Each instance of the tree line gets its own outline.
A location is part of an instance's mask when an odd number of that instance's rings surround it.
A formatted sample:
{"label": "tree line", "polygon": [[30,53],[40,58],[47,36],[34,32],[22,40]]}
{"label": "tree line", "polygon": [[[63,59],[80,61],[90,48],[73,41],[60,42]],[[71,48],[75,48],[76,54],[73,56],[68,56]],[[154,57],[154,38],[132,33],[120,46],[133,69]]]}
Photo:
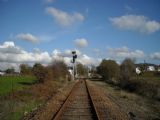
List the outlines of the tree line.
{"label": "tree line", "polygon": [[36,80],[40,83],[44,83],[46,81],[58,79],[64,79],[65,77],[70,75],[68,71],[67,65],[62,61],[55,61],[50,64],[51,65],[45,66],[39,63],[36,63],[32,66],[34,67],[32,67],[27,64],[21,64],[20,67],[20,74],[23,75],[33,75],[38,79]]}
{"label": "tree line", "polygon": [[105,81],[111,83],[116,84],[120,84],[121,86],[125,86],[127,83],[131,78],[131,77],[135,75],[135,66],[134,61],[128,58],[126,58],[120,65],[115,62],[117,61],[111,60],[106,60],[104,59],[97,68],[97,73],[101,75]]}

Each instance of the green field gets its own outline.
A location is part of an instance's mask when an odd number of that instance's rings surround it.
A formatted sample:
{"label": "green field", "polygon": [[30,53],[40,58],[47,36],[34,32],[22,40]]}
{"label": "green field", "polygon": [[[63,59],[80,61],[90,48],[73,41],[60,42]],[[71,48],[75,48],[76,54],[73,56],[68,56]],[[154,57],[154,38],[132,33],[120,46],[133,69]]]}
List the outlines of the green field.
{"label": "green field", "polygon": [[16,94],[16,97],[13,98],[7,97],[12,91],[13,90],[15,92],[20,90],[22,91],[27,90],[24,88],[29,88],[30,86],[36,82],[36,78],[32,76],[0,76],[0,111],[1,115],[0,116],[0,120],[2,119],[5,120],[20,120],[22,117],[25,111],[28,112],[32,110],[34,108],[40,104],[40,101],[35,99],[33,95],[24,94],[20,95]]}
{"label": "green field", "polygon": [[14,91],[23,89],[24,87],[30,84],[33,84],[36,80],[36,78],[32,76],[0,76],[0,95],[5,95],[9,93],[13,90],[14,90]]}

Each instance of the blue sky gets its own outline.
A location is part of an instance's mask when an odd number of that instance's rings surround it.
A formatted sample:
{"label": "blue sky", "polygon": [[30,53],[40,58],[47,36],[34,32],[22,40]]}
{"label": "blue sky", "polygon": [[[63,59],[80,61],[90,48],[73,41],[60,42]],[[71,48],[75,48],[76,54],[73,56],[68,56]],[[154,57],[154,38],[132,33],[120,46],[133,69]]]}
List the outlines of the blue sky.
{"label": "blue sky", "polygon": [[[15,66],[20,63],[43,62],[45,58],[42,58],[45,53],[48,59],[45,63],[60,56],[63,56],[65,60],[69,62],[69,51],[76,49],[79,54],[79,61],[88,64],[96,64],[103,58],[110,59],[114,59],[118,62],[121,62],[124,58],[128,57],[136,59],[137,62],[143,62],[145,60],[152,63],[160,64],[160,13],[159,15],[160,7],[160,0],[87,0],[19,0],[0,0],[0,62],[3,64],[0,67],[4,68],[7,66]],[[18,49],[19,51],[18,55],[13,52]],[[13,61],[11,58],[14,56]],[[1,56],[5,54],[5,57]],[[22,60],[16,60],[20,58]],[[33,58],[35,56],[38,58]]]}

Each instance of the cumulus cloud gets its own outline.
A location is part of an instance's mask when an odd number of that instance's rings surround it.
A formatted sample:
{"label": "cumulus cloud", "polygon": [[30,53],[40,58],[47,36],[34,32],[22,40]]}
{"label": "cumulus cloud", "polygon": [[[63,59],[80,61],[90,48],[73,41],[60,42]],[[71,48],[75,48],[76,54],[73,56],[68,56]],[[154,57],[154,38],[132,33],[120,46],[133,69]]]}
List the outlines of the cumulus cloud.
{"label": "cumulus cloud", "polygon": [[74,40],[75,45],[80,48],[87,47],[88,43],[86,39],[82,38]]}
{"label": "cumulus cloud", "polygon": [[19,47],[15,46],[14,42],[10,41],[6,42],[5,41],[3,45],[0,45],[0,53],[5,54],[9,53],[16,54],[21,54],[23,52]]}
{"label": "cumulus cloud", "polygon": [[17,35],[16,38],[22,40],[28,41],[33,43],[37,43],[39,40],[37,37],[29,33],[21,33]]}
{"label": "cumulus cloud", "polygon": [[0,62],[16,63],[35,63],[33,62],[47,63],[51,60],[50,55],[49,56],[48,52],[28,52],[19,47],[14,44],[14,42],[10,41],[6,42],[5,42],[1,45],[0,46]]}
{"label": "cumulus cloud", "polygon": [[121,48],[108,48],[107,51],[110,56],[116,58],[143,58],[145,56],[143,51],[140,50],[136,50],[132,51],[127,48],[128,47],[123,47]]}
{"label": "cumulus cloud", "polygon": [[70,14],[64,11],[57,9],[53,7],[47,7],[46,9],[47,13],[53,17],[56,23],[57,22],[59,25],[64,26],[68,26],[74,24],[72,23],[80,22],[84,20],[84,16],[81,14],[77,12],[75,12],[72,14]]}
{"label": "cumulus cloud", "polygon": [[72,51],[76,51],[76,53],[79,57],[81,54],[82,53],[78,50],[76,49],[72,50],[68,49],[64,51],[63,56],[72,57]]}
{"label": "cumulus cloud", "polygon": [[160,23],[154,20],[150,20],[146,17],[142,15],[126,15],[118,17],[113,17],[109,19],[112,23],[115,26],[121,29],[130,30],[139,31],[137,32],[146,33],[153,33],[160,30]]}
{"label": "cumulus cloud", "polygon": [[[65,63],[69,65],[71,65],[72,55],[72,50],[68,50],[70,49],[62,51],[56,49],[54,50],[53,51],[51,56],[53,59],[54,60],[64,60]],[[83,54],[78,50],[75,50],[77,55],[78,55],[77,62],[79,62],[83,64],[84,65],[97,65],[101,62],[99,61],[101,60],[93,58],[88,56],[89,55]]]}
{"label": "cumulus cloud", "polygon": [[12,63],[4,62],[0,62],[0,70],[5,70],[9,68],[14,68],[15,70],[15,71],[19,72],[20,71],[19,68],[20,63]]}
{"label": "cumulus cloud", "polygon": [[160,60],[160,52],[156,52],[150,55],[151,59],[158,60]]}
{"label": "cumulus cloud", "polygon": [[97,65],[101,62],[99,61],[101,60],[93,58],[88,56],[89,55],[83,54],[83,55],[79,57],[80,58],[76,60],[84,65]]}
{"label": "cumulus cloud", "polygon": [[[46,65],[50,63],[54,60],[64,60],[65,63],[69,65],[71,65],[72,55],[72,50],[68,49],[63,51],[61,51],[57,49],[53,50],[53,52],[49,54],[47,51],[41,51],[40,49],[36,48],[34,48],[32,52],[29,52],[23,49],[18,46],[15,45],[13,41],[7,41],[2,44],[0,44],[0,68],[1,70],[5,70],[5,69],[13,67],[17,70],[18,70],[20,64],[22,63],[31,64],[31,65],[35,63],[40,63]],[[80,62],[85,65],[93,65],[91,64],[97,65],[100,61],[97,59],[95,59],[86,55],[86,54],[81,53],[79,50],[75,49],[76,52],[78,56],[77,61],[78,62]]]}

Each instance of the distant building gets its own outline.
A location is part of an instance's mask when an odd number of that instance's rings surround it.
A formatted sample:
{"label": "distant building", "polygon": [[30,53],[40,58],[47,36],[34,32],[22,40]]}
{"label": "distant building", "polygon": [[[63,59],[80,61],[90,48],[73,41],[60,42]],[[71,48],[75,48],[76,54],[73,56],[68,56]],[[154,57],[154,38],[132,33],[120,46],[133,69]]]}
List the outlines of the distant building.
{"label": "distant building", "polygon": [[147,69],[147,71],[155,71],[155,67],[153,66],[148,66]]}
{"label": "distant building", "polygon": [[0,72],[0,76],[6,75],[5,74],[5,72]]}

